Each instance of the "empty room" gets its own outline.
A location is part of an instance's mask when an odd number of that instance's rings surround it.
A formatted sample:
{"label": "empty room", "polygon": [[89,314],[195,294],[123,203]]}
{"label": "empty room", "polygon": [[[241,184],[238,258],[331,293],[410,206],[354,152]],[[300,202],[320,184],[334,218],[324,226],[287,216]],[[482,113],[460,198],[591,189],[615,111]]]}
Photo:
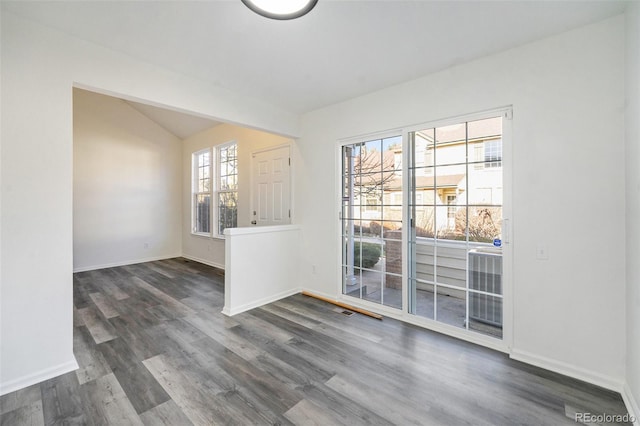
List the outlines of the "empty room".
{"label": "empty room", "polygon": [[270,4],[268,0],[35,2],[2,1],[0,7],[0,424],[4,425],[87,424],[147,425],[282,424],[479,425],[640,424],[640,5],[638,1],[394,1],[300,0]]}

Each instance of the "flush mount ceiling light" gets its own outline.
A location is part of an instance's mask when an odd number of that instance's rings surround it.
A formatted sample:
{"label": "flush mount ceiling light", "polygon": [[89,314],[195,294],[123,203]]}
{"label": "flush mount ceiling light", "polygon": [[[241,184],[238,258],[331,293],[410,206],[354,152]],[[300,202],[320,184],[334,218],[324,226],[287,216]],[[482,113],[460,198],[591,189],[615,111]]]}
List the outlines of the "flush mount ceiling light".
{"label": "flush mount ceiling light", "polygon": [[303,16],[313,9],[318,0],[241,0],[246,6],[255,12],[265,17],[273,19],[284,20],[294,19]]}

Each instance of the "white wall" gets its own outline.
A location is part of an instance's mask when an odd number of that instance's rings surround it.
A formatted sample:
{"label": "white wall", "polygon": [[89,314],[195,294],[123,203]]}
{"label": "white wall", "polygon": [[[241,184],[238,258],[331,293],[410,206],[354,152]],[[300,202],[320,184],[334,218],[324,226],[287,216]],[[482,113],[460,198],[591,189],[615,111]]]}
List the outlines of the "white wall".
{"label": "white wall", "polygon": [[179,110],[231,122],[246,123],[281,134],[296,135],[298,131],[298,117],[258,101],[226,92],[209,84],[137,61],[132,58],[19,18],[3,9],[1,35],[2,112],[1,123],[2,155],[0,169],[2,209],[1,218],[1,302],[0,394],[71,370],[76,366],[72,351],[72,279],[73,261],[72,178],[73,162],[72,87],[96,88],[104,93],[132,99],[148,100],[159,106],[172,106]]}
{"label": "white wall", "polygon": [[301,290],[299,285],[297,265],[300,233],[300,227],[296,225],[282,225],[280,226],[264,226],[249,228],[231,228],[225,230],[225,250],[227,254],[225,265],[225,303],[222,313],[231,316],[297,293]]}
{"label": "white wall", "polygon": [[625,136],[626,146],[625,160],[626,172],[626,270],[627,274],[626,315],[627,336],[626,369],[626,387],[625,392],[628,402],[628,406],[632,406],[636,416],[640,416],[640,261],[640,224],[638,220],[640,216],[640,2],[630,2],[626,14],[626,38],[627,44],[626,55],[626,132]]}
{"label": "white wall", "polygon": [[228,124],[222,124],[189,137],[183,141],[183,158],[182,162],[183,172],[183,201],[184,211],[182,231],[183,235],[183,256],[224,269],[225,265],[225,243],[223,238],[198,236],[191,233],[191,186],[192,178],[191,169],[192,153],[231,141],[238,142],[238,227],[248,227],[252,219],[250,210],[251,174],[251,153],[266,148],[291,143],[293,151],[293,140],[288,138],[265,132]]}
{"label": "white wall", "polygon": [[133,108],[123,100],[74,88],[73,99],[73,134],[74,138],[73,157],[74,168],[73,181],[73,263],[75,271],[92,269],[180,256],[182,252],[182,141]]}
{"label": "white wall", "polygon": [[[512,104],[514,152],[513,201],[514,283],[513,356],[612,388],[620,389],[624,375],[625,336],[624,325],[624,168],[620,166],[624,154],[624,17],[612,19],[482,59],[304,115],[302,119],[302,135],[298,143],[301,158],[296,176],[298,216],[303,227],[303,257],[300,276],[304,288],[337,298],[338,219],[335,191],[339,169],[335,163],[336,141],[343,138],[486,110]],[[539,242],[548,245],[549,261],[536,261],[536,246]]]}

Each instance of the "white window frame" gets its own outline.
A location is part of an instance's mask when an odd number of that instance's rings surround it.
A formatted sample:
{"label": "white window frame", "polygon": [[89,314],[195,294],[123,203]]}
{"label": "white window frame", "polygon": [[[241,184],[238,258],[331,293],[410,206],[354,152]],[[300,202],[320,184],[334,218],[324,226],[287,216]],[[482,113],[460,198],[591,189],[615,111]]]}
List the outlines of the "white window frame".
{"label": "white window frame", "polygon": [[[400,313],[394,308],[343,294],[343,250],[336,250],[335,276],[337,299],[361,308],[384,314],[390,317],[430,329],[503,352],[510,352],[513,342],[513,300],[512,243],[511,237],[512,221],[512,148],[512,121],[513,115],[511,105],[469,114],[463,114],[440,120],[434,120],[420,124],[407,126],[383,132],[373,132],[358,136],[342,138],[336,141],[335,164],[339,177],[342,172],[342,150],[343,146],[374,139],[389,137],[401,133],[403,140],[403,166],[410,164],[409,146],[411,133],[427,128],[436,127],[489,118],[496,113],[503,116],[502,143],[503,198],[501,202],[503,210],[503,331],[502,340],[452,327],[413,315],[408,312],[408,276],[409,236],[408,226],[402,226],[403,256],[402,274],[403,278],[402,293],[403,307]],[[338,218],[343,219],[342,179],[338,177],[335,181],[335,204]],[[403,173],[403,206],[407,206],[411,203],[409,191],[410,184],[408,174]],[[484,148],[474,160],[478,168],[484,168]],[[342,226],[336,226],[336,242],[340,247],[343,243]],[[409,209],[404,209],[403,222],[410,223]],[[434,173],[431,168],[424,168],[425,175]]]}
{"label": "white window frame", "polygon": [[[238,155],[237,151],[238,147],[236,141],[232,141],[219,145],[214,148],[215,158],[215,181],[213,187],[214,187],[213,200],[215,200],[215,209],[213,217],[214,217],[216,226],[214,231],[214,236],[220,238],[224,238],[223,234],[224,228],[220,234],[220,220],[218,208],[219,204],[219,198],[221,194],[235,194],[236,204],[236,221],[233,227],[237,227],[237,207],[238,191],[237,187],[238,169]],[[235,163],[236,189],[222,189],[221,186],[222,179],[221,172],[221,151],[235,145],[236,151]],[[224,175],[228,177],[232,175]],[[212,201],[212,209],[214,205]]]}
{"label": "white window frame", "polygon": [[[231,146],[236,145],[236,177],[238,165],[237,160],[237,141],[230,141],[225,143],[208,148],[203,149],[192,153],[192,174],[191,215],[191,233],[194,235],[215,238],[224,238],[223,234],[219,233],[220,223],[220,219],[218,209],[218,202],[220,194],[225,193],[235,193],[237,202],[238,192],[236,179],[236,189],[221,189],[221,163],[220,154],[222,150]],[[209,214],[209,232],[201,232],[197,231],[197,198],[202,195],[209,195],[210,199]],[[201,154],[209,153],[209,191],[199,191],[199,159]],[[237,226],[237,215],[236,222],[235,226]]]}
{"label": "white window frame", "polygon": [[[192,222],[191,226],[192,234],[203,236],[211,236],[211,231],[212,220],[211,211],[212,191],[213,167],[212,148],[208,148],[192,153],[192,178],[191,213]],[[197,201],[198,197],[203,195],[209,195],[210,199],[209,218],[209,225],[208,223],[209,232],[202,232],[197,230]],[[199,160],[200,156],[209,153],[209,191],[200,191],[199,188],[200,173]]]}

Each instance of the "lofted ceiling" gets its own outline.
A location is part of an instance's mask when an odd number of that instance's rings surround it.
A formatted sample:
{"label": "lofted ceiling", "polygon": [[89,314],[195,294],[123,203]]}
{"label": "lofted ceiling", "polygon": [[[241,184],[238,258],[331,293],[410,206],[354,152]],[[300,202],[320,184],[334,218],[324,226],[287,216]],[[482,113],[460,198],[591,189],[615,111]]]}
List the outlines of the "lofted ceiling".
{"label": "lofted ceiling", "polygon": [[2,1],[4,10],[151,63],[210,83],[237,93],[262,100],[287,111],[300,114],[412,79],[462,63],[622,13],[627,3],[618,0],[596,1],[494,1],[472,0],[448,1],[387,1],[319,0],[316,8],[303,18],[290,21],[275,21],[256,15],[237,0],[183,1]]}
{"label": "lofted ceiling", "polygon": [[185,139],[192,135],[221,124],[221,123],[209,119],[171,110],[131,101],[124,101],[129,105],[174,135],[181,139]]}

